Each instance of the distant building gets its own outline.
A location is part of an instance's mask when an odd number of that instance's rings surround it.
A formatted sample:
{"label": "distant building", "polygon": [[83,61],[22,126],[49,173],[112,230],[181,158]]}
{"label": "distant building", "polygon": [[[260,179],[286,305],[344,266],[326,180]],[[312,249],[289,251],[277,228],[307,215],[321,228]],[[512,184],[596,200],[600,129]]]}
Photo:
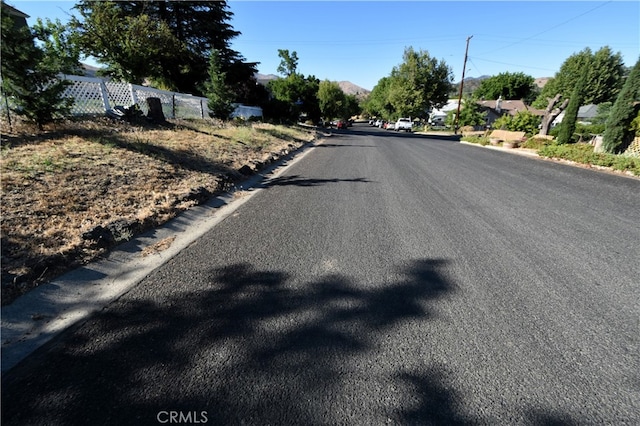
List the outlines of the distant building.
{"label": "distant building", "polygon": [[527,105],[521,100],[505,100],[499,99],[497,100],[486,100],[478,101],[478,103],[487,113],[487,125],[492,125],[495,120],[504,115],[508,115],[515,116],[518,112],[527,111],[535,115],[540,116],[544,116],[544,111],[533,108]]}
{"label": "distant building", "polygon": [[458,99],[449,99],[445,105],[440,108],[433,108],[429,114],[429,124],[433,126],[444,126],[449,111],[456,111],[458,107]]}
{"label": "distant building", "polygon": [[[598,105],[593,104],[589,104],[580,107],[577,114],[577,119],[576,121],[581,123],[590,124],[594,118],[598,115]],[[565,115],[565,111],[562,111],[556,118],[552,123],[552,127],[553,127],[561,123]]]}

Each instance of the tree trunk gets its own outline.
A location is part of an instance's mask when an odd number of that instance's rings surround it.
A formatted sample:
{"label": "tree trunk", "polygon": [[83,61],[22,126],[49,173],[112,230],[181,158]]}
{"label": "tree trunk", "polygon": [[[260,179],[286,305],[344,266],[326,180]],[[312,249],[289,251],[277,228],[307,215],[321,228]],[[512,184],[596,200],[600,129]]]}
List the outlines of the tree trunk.
{"label": "tree trunk", "polygon": [[557,94],[554,98],[548,98],[549,102],[546,109],[545,108],[545,113],[542,119],[542,125],[539,134],[544,136],[548,135],[549,128],[554,119],[567,107],[569,100],[565,99],[559,107],[555,109],[553,107],[559,100],[562,96],[561,94]]}

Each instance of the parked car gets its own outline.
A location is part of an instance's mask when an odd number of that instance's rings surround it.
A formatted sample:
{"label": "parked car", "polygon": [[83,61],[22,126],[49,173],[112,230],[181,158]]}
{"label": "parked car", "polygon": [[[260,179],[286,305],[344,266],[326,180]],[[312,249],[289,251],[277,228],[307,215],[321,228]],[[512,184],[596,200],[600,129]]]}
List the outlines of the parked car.
{"label": "parked car", "polygon": [[391,122],[387,122],[384,127],[387,130],[395,130],[395,123]]}
{"label": "parked car", "polygon": [[375,126],[381,128],[382,128],[382,127],[384,123],[384,121],[380,119],[377,119],[375,123]]}
{"label": "parked car", "polygon": [[398,131],[403,130],[409,132],[413,131],[412,130],[412,122],[410,118],[399,118],[395,124],[394,125],[394,130]]}
{"label": "parked car", "polygon": [[344,120],[338,120],[336,124],[337,129],[347,129],[348,125],[348,123]]}

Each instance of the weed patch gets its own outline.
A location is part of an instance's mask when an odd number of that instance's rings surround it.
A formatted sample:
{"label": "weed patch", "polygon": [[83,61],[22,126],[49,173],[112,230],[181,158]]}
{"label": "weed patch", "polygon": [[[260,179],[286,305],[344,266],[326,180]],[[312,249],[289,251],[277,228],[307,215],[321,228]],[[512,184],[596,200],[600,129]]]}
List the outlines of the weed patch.
{"label": "weed patch", "polygon": [[25,132],[3,135],[0,161],[2,209],[0,242],[2,258],[2,304],[6,305],[30,289],[57,276],[71,268],[84,264],[102,255],[116,244],[150,228],[165,223],[181,212],[204,201],[213,194],[228,189],[234,180],[241,177],[237,170],[248,164],[261,164],[284,151],[294,149],[315,138],[315,130],[258,123],[234,125],[211,120],[176,121],[164,126],[136,126],[103,118],[89,121],[71,121],[39,134]]}

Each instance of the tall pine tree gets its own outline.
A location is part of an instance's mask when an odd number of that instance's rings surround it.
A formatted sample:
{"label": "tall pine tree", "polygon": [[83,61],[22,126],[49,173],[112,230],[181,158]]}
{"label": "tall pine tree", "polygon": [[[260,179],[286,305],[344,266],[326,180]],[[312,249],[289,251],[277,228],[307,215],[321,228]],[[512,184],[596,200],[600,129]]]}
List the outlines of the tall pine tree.
{"label": "tall pine tree", "polygon": [[640,107],[640,58],[635,64],[625,82],[623,87],[614,104],[605,125],[605,131],[603,135],[603,149],[608,152],[613,153],[617,153],[622,151],[630,145],[633,140],[635,133],[631,127],[631,123],[638,114]]}
{"label": "tall pine tree", "polygon": [[48,57],[45,52],[34,44],[34,37],[29,28],[14,25],[14,21],[3,6],[1,10],[1,34],[2,42],[0,46],[2,60],[0,64],[0,74],[2,81],[2,91],[4,96],[11,100],[9,107],[15,113],[34,123],[42,130],[44,125],[68,114],[74,99],[62,97],[68,82],[57,79],[58,73],[62,71],[60,63],[54,61],[44,60]]}
{"label": "tall pine tree", "polygon": [[214,49],[211,53],[209,65],[209,78],[205,84],[205,92],[208,99],[208,107],[212,112],[214,117],[227,120],[234,109],[232,105],[232,95],[225,81],[226,75],[221,69],[221,59],[218,51]]}

